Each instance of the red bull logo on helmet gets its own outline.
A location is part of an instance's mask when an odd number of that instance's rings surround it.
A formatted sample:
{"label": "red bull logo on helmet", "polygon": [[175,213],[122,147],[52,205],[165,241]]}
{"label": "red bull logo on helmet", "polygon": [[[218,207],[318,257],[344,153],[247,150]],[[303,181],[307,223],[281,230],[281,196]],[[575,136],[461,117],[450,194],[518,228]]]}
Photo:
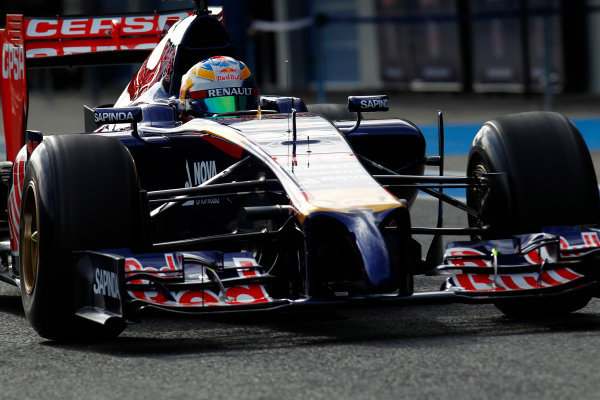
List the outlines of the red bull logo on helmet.
{"label": "red bull logo on helmet", "polygon": [[227,59],[223,57],[224,58],[217,58],[217,61],[222,61],[213,67],[216,73],[215,75],[217,82],[230,81],[242,81],[242,75],[240,72],[240,68]]}
{"label": "red bull logo on helmet", "polygon": [[230,66],[226,66],[226,67],[218,69],[218,71],[216,75],[216,81],[240,81],[242,80],[242,76],[239,70],[239,68],[234,68]]}

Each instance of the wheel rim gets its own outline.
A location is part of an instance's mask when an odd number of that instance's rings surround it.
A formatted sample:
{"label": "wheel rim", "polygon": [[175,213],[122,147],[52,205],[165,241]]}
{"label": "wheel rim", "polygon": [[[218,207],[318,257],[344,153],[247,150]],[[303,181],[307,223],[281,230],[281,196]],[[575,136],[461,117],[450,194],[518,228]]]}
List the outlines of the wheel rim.
{"label": "wheel rim", "polygon": [[34,291],[39,265],[39,253],[38,255],[39,239],[38,222],[39,218],[38,209],[37,193],[34,182],[29,182],[25,193],[22,211],[23,225],[21,245],[22,269],[22,283],[27,294],[31,295]]}
{"label": "wheel rim", "polygon": [[[479,188],[471,188],[467,190],[467,202],[468,206],[474,209],[479,212],[481,212],[483,207],[483,200],[485,196],[486,190]],[[488,173],[486,166],[482,164],[476,164],[474,168],[470,172],[469,176],[480,176]],[[474,227],[481,227],[482,223],[480,219],[475,217],[471,215],[468,215],[469,226]],[[479,234],[474,234],[476,235],[471,235],[473,240],[481,240],[483,236]]]}

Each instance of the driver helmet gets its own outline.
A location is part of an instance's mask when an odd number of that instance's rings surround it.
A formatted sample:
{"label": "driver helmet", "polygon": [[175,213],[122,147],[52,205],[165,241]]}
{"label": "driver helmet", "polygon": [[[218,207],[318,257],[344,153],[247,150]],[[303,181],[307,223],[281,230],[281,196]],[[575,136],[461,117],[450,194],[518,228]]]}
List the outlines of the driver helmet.
{"label": "driver helmet", "polygon": [[216,114],[247,110],[257,109],[258,101],[258,90],[254,83],[250,69],[242,62],[230,57],[219,56],[206,59],[196,64],[183,75],[180,93],[180,99],[184,113],[197,117],[204,117]]}

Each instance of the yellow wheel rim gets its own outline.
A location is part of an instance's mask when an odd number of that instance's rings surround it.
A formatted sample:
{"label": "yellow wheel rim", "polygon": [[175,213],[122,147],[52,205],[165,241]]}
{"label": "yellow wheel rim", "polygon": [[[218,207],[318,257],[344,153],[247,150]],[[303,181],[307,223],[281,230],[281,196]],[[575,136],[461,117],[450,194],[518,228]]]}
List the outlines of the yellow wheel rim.
{"label": "yellow wheel rim", "polygon": [[22,209],[23,229],[21,233],[22,237],[21,241],[22,273],[22,283],[27,294],[31,295],[34,291],[39,265],[39,257],[38,253],[39,241],[38,220],[39,222],[37,191],[34,182],[29,182],[24,196]]}

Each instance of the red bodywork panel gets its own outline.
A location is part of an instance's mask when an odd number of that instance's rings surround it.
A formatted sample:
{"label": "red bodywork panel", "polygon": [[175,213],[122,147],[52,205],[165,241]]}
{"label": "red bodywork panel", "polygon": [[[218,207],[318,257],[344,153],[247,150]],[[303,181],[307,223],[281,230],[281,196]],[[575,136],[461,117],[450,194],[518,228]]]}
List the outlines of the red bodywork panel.
{"label": "red bodywork panel", "polygon": [[24,18],[20,15],[7,15],[6,29],[0,30],[0,39],[2,43],[2,67],[0,85],[5,138],[7,153],[7,160],[13,160],[24,143],[24,135],[26,127],[28,103],[28,99],[26,82],[25,51]]}
{"label": "red bodywork panel", "polygon": [[[2,57],[0,77],[0,86],[7,156],[6,160],[13,161],[24,143],[28,108],[27,75],[27,61],[35,60],[36,67],[86,65],[98,65],[98,60],[74,63],[69,57],[82,54],[97,53],[101,54],[101,63],[114,63],[119,60],[122,51],[146,51],[149,55],[165,35],[167,30],[180,20],[194,13],[192,11],[181,10],[156,13],[93,17],[86,16],[41,18],[32,18],[19,15],[7,15],[6,29],[0,30],[0,45],[2,49]],[[135,98],[148,88],[147,82],[136,82],[137,86],[133,98]],[[210,8],[212,14],[223,22],[223,11],[221,7]],[[135,76],[138,81],[141,76]]]}
{"label": "red bodywork panel", "polygon": [[76,54],[124,50],[152,50],[164,35],[165,31],[175,22],[192,14],[191,10],[179,12],[157,13],[143,15],[96,17],[24,18],[24,30],[26,42],[26,58],[49,57]]}

